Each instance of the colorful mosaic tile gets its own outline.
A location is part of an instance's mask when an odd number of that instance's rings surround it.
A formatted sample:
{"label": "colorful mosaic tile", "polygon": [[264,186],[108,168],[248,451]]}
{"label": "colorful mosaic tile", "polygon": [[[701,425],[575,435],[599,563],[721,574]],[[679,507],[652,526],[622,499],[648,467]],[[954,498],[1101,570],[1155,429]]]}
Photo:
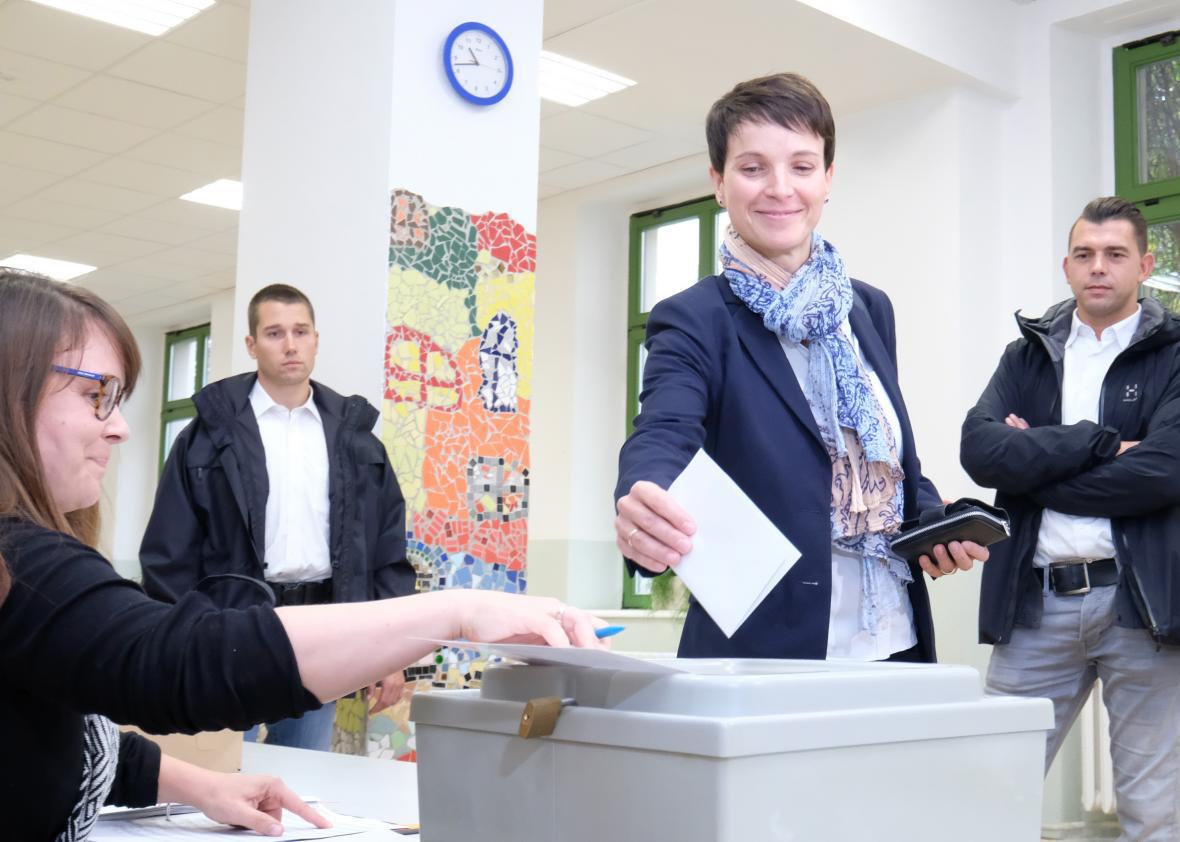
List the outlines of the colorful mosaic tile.
{"label": "colorful mosaic tile", "polygon": [[[529,470],[528,427],[531,394],[536,238],[505,213],[489,212],[473,216],[458,208],[431,206],[421,195],[401,189],[391,192],[390,249],[382,436],[407,501],[407,554],[417,573],[416,590],[464,587],[525,593]],[[416,751],[407,693],[396,706],[364,720],[347,705],[337,720],[349,726],[349,744],[374,756],[413,759]],[[413,691],[477,686],[489,659],[478,653],[447,649],[406,670]]]}
{"label": "colorful mosaic tile", "polygon": [[492,258],[503,263],[508,272],[535,272],[536,242],[535,236],[527,232],[524,227],[510,218],[507,214],[489,212],[472,218],[478,233],[478,247],[480,251],[487,251]]}

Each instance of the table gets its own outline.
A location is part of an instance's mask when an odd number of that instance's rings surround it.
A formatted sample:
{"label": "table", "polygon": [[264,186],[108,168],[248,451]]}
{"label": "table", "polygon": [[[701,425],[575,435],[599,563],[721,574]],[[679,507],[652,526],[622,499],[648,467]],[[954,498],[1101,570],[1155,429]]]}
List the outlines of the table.
{"label": "table", "polygon": [[[243,773],[276,775],[300,795],[314,796],[331,809],[343,814],[373,818],[404,824],[418,823],[417,780],[416,763],[355,756],[253,743],[243,745],[242,768]],[[387,842],[396,837],[387,830],[379,837]],[[370,833],[346,838],[353,841],[368,838]]]}

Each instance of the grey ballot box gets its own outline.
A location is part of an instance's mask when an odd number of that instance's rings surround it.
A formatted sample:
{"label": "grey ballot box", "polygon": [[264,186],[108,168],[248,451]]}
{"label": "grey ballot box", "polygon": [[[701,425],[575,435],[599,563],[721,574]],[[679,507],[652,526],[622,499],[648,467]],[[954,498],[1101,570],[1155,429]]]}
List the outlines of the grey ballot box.
{"label": "grey ballot box", "polygon": [[[1045,736],[1054,718],[1049,700],[984,696],[978,672],[969,667],[919,664],[801,661],[669,659],[661,663],[683,671],[658,675],[553,665],[495,665],[485,671],[481,689],[422,693],[414,696],[411,717],[416,724],[419,802],[422,842],[577,842],[674,840],[678,842],[830,842],[875,840],[915,842],[1035,842],[1039,840]],[[526,702],[545,696],[567,699],[550,736],[525,739],[517,735]]]}

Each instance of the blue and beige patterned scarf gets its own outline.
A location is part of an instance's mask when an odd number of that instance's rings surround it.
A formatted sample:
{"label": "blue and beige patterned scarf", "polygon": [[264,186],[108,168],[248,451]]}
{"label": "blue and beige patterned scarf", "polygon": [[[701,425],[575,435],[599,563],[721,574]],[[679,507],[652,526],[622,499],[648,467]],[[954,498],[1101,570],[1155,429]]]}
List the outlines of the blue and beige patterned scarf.
{"label": "blue and beige patterned scarf", "polygon": [[893,434],[872,384],[844,327],[853,303],[852,285],[838,251],[817,233],[813,231],[810,259],[793,275],[757,252],[730,227],[720,251],[723,272],[733,291],[774,333],[795,344],[806,343],[809,349],[807,383],[801,384],[832,462],[831,528],[833,544],[862,558],[860,628],[876,634],[882,615],[899,609],[912,575],[907,564],[890,552],[889,537],[899,529],[904,505],[903,478]]}

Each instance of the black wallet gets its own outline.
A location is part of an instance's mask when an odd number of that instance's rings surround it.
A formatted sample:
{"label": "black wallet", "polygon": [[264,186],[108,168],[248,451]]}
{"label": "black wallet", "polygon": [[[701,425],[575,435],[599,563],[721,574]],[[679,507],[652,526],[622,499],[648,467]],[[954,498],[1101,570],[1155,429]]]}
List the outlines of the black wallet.
{"label": "black wallet", "polygon": [[891,540],[891,549],[897,555],[909,561],[915,561],[923,554],[932,556],[933,547],[938,544],[946,544],[952,541],[971,541],[982,546],[987,546],[1007,538],[1010,534],[1009,518],[1005,510],[971,498],[962,498],[943,507],[929,509],[921,513],[919,517],[903,522],[900,532]]}

